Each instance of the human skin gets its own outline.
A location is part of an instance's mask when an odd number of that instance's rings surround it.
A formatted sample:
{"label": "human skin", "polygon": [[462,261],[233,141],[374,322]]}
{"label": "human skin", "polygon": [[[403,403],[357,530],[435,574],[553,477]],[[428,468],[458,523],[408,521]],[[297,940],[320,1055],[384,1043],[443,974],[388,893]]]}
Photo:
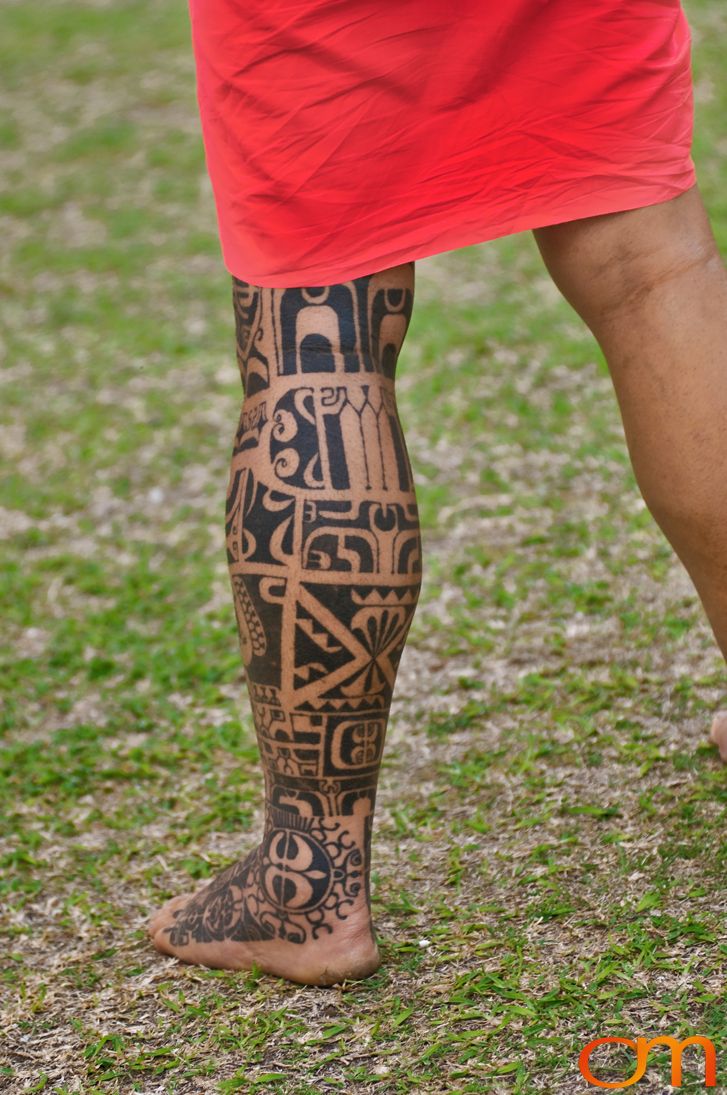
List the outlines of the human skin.
{"label": "human skin", "polygon": [[[413,479],[395,403],[394,372],[414,304],[414,262],[335,286],[312,289],[265,289],[234,280],[238,357],[245,396],[232,458],[227,505],[228,558],[247,682],[265,779],[265,823],[261,843],[197,892],[174,897],[151,919],[148,930],[157,949],[192,963],[238,969],[252,967],[310,985],[369,976],[381,963],[370,914],[370,850],[378,775],[395,677],[421,586],[421,542]],[[533,234],[552,279],[601,345],[613,380],[633,469],[645,502],[690,575],[725,659],[727,646],[727,273],[696,185],[676,198],[650,206],[536,229]],[[727,761],[727,714],[717,714],[710,737]]]}
{"label": "human skin", "polygon": [[266,289],[233,278],[238,357],[244,397],[230,468],[226,521],[227,553],[245,673],[265,780],[265,822],[261,843],[190,899],[188,894],[166,906],[150,925],[155,945],[188,961],[246,969],[253,962],[266,971],[317,985],[368,975],[381,962],[370,916],[370,849],[378,776],[396,673],[421,588],[421,539],[413,476],[396,407],[395,369],[414,306],[413,262],[330,287]]}
{"label": "human skin", "polygon": [[[614,386],[635,477],[647,506],[689,574],[699,596],[721,652],[727,657],[727,272],[697,183],[674,199],[637,209],[538,228],[533,234],[547,268],[557,287],[590,329],[602,349]],[[727,762],[727,712],[717,712],[709,735]]]}

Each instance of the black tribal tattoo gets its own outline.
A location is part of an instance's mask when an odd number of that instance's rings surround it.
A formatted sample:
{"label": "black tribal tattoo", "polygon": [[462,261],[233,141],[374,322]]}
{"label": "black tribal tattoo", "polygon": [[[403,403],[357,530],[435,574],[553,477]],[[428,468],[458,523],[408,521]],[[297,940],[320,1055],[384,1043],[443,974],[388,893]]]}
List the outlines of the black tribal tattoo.
{"label": "black tribal tattoo", "polygon": [[370,846],[378,777],[396,674],[421,588],[421,538],[412,473],[396,405],[394,382],[396,363],[413,313],[414,263],[326,288],[263,289],[232,278],[237,347],[244,399],[233,449],[226,509],[227,555],[245,673],[265,777],[266,819],[262,844],[183,908],[170,931],[171,943],[279,939],[302,943],[333,931],[357,903],[369,902]]}
{"label": "black tribal tattoo", "polygon": [[275,938],[300,943],[332,931],[335,920],[343,920],[363,886],[363,853],[337,823],[322,817],[306,817],[273,807],[269,809],[264,841],[241,863],[237,863],[217,877],[201,900],[193,899],[185,906],[184,913],[170,929],[170,943],[183,946],[190,942],[257,941]]}

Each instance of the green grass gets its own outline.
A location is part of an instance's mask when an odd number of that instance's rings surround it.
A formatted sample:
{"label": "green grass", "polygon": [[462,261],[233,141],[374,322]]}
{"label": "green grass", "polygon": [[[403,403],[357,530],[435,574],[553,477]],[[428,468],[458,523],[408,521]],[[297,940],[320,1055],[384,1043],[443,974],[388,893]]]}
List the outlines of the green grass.
{"label": "green grass", "polygon": [[[417,262],[415,311],[399,367],[399,404],[415,473],[424,533],[425,583],[399,673],[379,794],[374,851],[373,908],[385,962],[373,978],[335,990],[307,989],[257,973],[235,974],[180,965],[151,951],[142,925],[163,899],[213,874],[251,846],[261,822],[262,788],[224,555],[224,495],[240,400],[229,279],[222,266],[200,135],[186,10],[165,0],[115,4],[54,2],[0,8],[2,299],[1,659],[0,890],[7,947],[0,972],[5,1019],[0,1088],[58,1093],[407,1092],[569,1093],[588,1090],[576,1072],[580,1047],[600,1035],[706,1034],[718,1048],[720,1090],[727,1090],[725,897],[727,774],[706,739],[711,714],[725,699],[725,668],[694,590],[638,494],[605,361],[589,332],[552,287],[529,233]],[[722,75],[727,18],[718,0],[688,0],[696,91],[694,159],[717,239],[727,255],[726,87]],[[594,1058],[602,1077],[626,1077],[633,1065],[621,1050]],[[659,1092],[669,1083],[669,1055],[658,1051],[642,1083]],[[687,1052],[682,1091],[701,1091],[697,1054]]]}

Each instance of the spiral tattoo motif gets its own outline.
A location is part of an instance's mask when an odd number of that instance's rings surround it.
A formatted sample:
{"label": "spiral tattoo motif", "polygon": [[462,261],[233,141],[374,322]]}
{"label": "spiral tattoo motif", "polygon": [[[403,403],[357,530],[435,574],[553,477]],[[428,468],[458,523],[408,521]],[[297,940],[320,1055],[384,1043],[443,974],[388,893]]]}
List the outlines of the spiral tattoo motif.
{"label": "spiral tattoo motif", "polygon": [[276,938],[301,943],[333,931],[335,922],[344,920],[365,883],[362,851],[336,821],[319,818],[305,818],[273,808],[270,812],[271,827],[260,846],[242,862],[227,869],[175,914],[175,923],[167,930],[172,945],[184,946],[192,942],[221,942],[227,939],[242,941],[271,939]]}

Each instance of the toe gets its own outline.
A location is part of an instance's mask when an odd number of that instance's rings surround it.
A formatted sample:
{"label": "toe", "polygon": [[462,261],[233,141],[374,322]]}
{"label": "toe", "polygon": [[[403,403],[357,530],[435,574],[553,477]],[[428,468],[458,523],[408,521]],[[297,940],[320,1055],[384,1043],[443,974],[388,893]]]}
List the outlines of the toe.
{"label": "toe", "polygon": [[711,727],[710,734],[710,740],[718,746],[720,756],[723,761],[727,762],[727,711],[719,711],[714,717]]}
{"label": "toe", "polygon": [[164,925],[173,921],[175,911],[184,906],[192,895],[191,892],[178,895],[166,902],[150,919],[147,923],[146,929],[148,934],[152,940],[155,935]]}
{"label": "toe", "polygon": [[164,954],[172,956],[177,956],[177,951],[170,943],[168,934],[163,928],[159,928],[152,936],[152,943],[156,950]]}

